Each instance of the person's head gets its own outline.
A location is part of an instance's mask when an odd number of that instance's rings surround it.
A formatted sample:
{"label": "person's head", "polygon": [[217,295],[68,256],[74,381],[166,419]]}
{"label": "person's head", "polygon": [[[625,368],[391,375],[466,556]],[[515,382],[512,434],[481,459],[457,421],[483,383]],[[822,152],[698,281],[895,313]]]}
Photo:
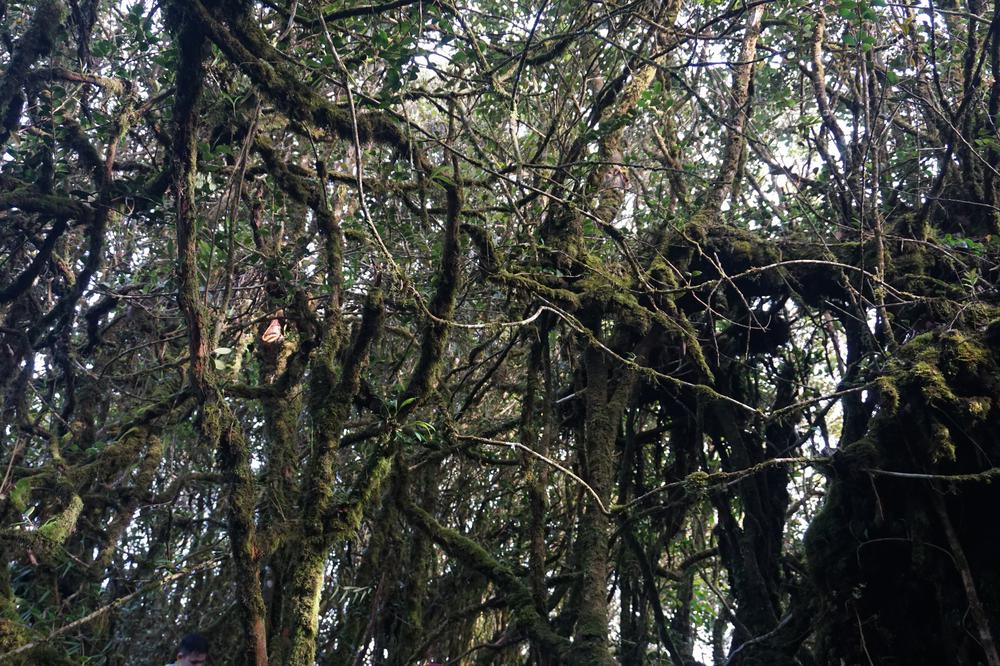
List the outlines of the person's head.
{"label": "person's head", "polygon": [[203,666],[207,663],[208,647],[208,640],[203,636],[196,633],[185,635],[179,644],[175,666]]}

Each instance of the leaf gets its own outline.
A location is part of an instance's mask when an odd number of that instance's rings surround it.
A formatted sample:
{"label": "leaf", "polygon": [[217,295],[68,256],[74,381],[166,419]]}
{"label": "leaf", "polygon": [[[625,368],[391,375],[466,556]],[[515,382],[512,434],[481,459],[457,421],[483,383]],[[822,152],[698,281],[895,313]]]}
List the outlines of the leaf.
{"label": "leaf", "polygon": [[281,340],[283,336],[282,328],[279,319],[273,319],[261,337],[262,341],[266,343],[273,343]]}
{"label": "leaf", "polygon": [[219,347],[215,349],[213,353],[218,356],[222,356],[230,354],[234,351],[230,348],[226,347]]}

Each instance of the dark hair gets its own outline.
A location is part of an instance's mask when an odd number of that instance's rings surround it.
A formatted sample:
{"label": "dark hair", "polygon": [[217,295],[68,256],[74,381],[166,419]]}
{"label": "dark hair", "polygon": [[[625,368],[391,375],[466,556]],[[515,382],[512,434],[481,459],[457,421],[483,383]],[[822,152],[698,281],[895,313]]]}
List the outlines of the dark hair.
{"label": "dark hair", "polygon": [[208,654],[209,646],[207,639],[199,633],[190,633],[183,637],[180,642],[178,648],[179,654],[184,655],[197,653],[202,654]]}

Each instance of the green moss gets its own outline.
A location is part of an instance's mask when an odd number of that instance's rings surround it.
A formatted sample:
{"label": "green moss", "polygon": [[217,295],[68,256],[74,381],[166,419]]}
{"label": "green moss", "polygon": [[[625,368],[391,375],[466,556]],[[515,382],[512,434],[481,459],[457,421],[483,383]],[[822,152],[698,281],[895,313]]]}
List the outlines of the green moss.
{"label": "green moss", "polygon": [[492,581],[505,595],[514,617],[520,627],[547,650],[557,655],[565,652],[569,646],[565,639],[554,632],[544,617],[540,615],[535,607],[529,587],[507,566],[497,560],[479,544],[454,530],[442,525],[429,514],[407,498],[400,497],[400,506],[411,522],[423,531],[450,555]]}
{"label": "green moss", "polygon": [[974,395],[970,397],[961,394],[971,392],[971,386],[981,383],[978,378],[991,377],[994,373],[994,365],[989,350],[977,341],[958,331],[948,331],[936,336],[928,334],[917,337],[908,346],[906,357],[913,359],[912,366],[900,374],[898,380],[900,384],[917,390],[927,405],[941,409],[959,409],[965,415],[978,419],[985,418],[992,406],[992,401],[988,396]]}
{"label": "green moss", "polygon": [[938,367],[927,361],[921,361],[914,364],[908,373],[909,378],[918,382],[920,391],[927,404],[934,406],[942,406],[955,403],[957,398],[949,386],[944,376]]}
{"label": "green moss", "polygon": [[221,431],[221,412],[219,406],[216,401],[210,401],[203,404],[201,411],[201,419],[199,425],[201,435],[204,441],[208,444],[210,448],[214,449],[218,442]]}
{"label": "green moss", "polygon": [[129,466],[139,457],[142,450],[147,442],[148,432],[140,428],[131,428],[122,435],[114,442],[103,449],[99,454],[95,463],[110,470],[121,470]]}
{"label": "green moss", "polygon": [[992,407],[992,401],[989,397],[983,396],[979,396],[965,400],[966,410],[970,417],[976,420],[984,419],[989,413]]}
{"label": "green moss", "polygon": [[73,494],[67,506],[57,515],[38,528],[38,534],[53,545],[61,545],[74,530],[83,508],[83,501],[77,494]]}
{"label": "green moss", "polygon": [[882,408],[886,414],[895,414],[898,409],[900,402],[899,390],[892,377],[887,375],[877,378],[876,383],[880,395]]}
{"label": "green moss", "polygon": [[22,624],[14,618],[6,617],[0,617],[0,654],[9,652],[31,641],[31,636],[29,630]]}
{"label": "green moss", "polygon": [[854,469],[870,467],[876,465],[881,456],[878,446],[875,440],[865,437],[854,442],[841,449],[839,453],[839,457],[842,465]]}
{"label": "green moss", "polygon": [[665,258],[658,254],[650,261],[649,270],[650,276],[660,283],[664,288],[673,289],[678,286],[676,275]]}
{"label": "green moss", "polygon": [[679,271],[686,271],[696,255],[701,253],[701,248],[706,241],[707,235],[705,229],[713,223],[710,215],[699,213],[692,217],[687,224],[680,229],[676,237],[668,240],[665,250],[666,260]]}
{"label": "green moss", "polygon": [[311,666],[315,661],[316,641],[324,564],[324,556],[316,553],[303,553],[303,559],[299,562],[292,579],[292,594],[289,598],[289,613],[293,619],[292,628],[291,645],[286,663],[290,666]]}
{"label": "green moss", "polygon": [[[907,243],[905,251],[893,257],[891,266],[887,266],[887,273],[892,281],[910,287],[915,285],[916,281],[925,276],[933,266],[933,258],[924,244]],[[904,234],[909,234],[905,230]]]}
{"label": "green moss", "polygon": [[625,322],[642,331],[648,330],[652,317],[652,313],[641,305],[626,282],[616,282],[604,274],[596,272],[591,272],[576,284],[582,295],[582,300],[594,302],[601,305],[604,310],[616,311],[622,315]]}
{"label": "green moss", "polygon": [[933,421],[930,427],[931,442],[933,446],[930,452],[930,456],[933,463],[952,462],[956,460],[956,448],[951,436],[949,429],[943,424],[937,421]]}
{"label": "green moss", "polygon": [[709,473],[702,470],[690,473],[684,480],[684,487],[688,494],[693,497],[699,497],[704,496],[708,488],[710,477]]}
{"label": "green moss", "polygon": [[[943,587],[928,591],[925,580],[943,580],[941,566],[952,576],[952,564],[927,545],[940,538],[940,527],[926,507],[940,489],[924,480],[872,473],[873,469],[945,476],[957,484],[947,498],[947,512],[967,517],[962,542],[986,562],[995,559],[991,540],[975,529],[995,492],[985,486],[998,477],[995,468],[983,469],[996,454],[995,437],[997,413],[993,406],[1000,397],[996,353],[1000,338],[976,335],[968,323],[950,319],[967,332],[951,330],[920,335],[903,346],[886,375],[877,380],[883,407],[874,417],[865,437],[845,447],[833,459],[829,490],[823,509],[811,524],[806,537],[808,568],[817,585],[819,606],[826,616],[817,640],[838,655],[841,643],[850,645],[857,633],[857,609],[880,609],[880,621],[900,634],[920,618],[923,626],[938,627],[942,603],[960,607]],[[888,645],[898,653],[899,639],[870,633],[871,640],[880,642],[883,655]],[[885,611],[885,594],[899,594],[899,606]],[[850,657],[844,663],[861,663]],[[934,640],[953,640],[935,635]],[[909,580],[922,582],[909,587]]]}
{"label": "green moss", "polygon": [[373,502],[378,496],[391,469],[391,457],[380,457],[376,462],[367,472],[362,486],[355,491],[355,499],[343,508],[342,514],[339,518],[339,525],[335,535],[340,538],[352,538],[360,529],[362,520],[369,510]]}
{"label": "green moss", "polygon": [[18,480],[11,489],[9,497],[14,508],[19,512],[24,513],[27,509],[34,483],[40,477],[36,476],[29,476]]}
{"label": "green moss", "polygon": [[957,362],[966,366],[978,366],[987,362],[990,357],[989,351],[957,330],[950,330],[941,335],[941,344],[949,359]]}
{"label": "green moss", "polygon": [[514,286],[523,288],[530,292],[565,305],[574,310],[580,308],[580,299],[577,294],[567,289],[547,285],[540,281],[543,277],[529,275],[521,273],[512,273],[501,269],[498,274],[500,279]]}
{"label": "green moss", "polygon": [[739,256],[750,257],[754,254],[754,246],[748,241],[735,239],[730,241],[729,248],[732,253]]}

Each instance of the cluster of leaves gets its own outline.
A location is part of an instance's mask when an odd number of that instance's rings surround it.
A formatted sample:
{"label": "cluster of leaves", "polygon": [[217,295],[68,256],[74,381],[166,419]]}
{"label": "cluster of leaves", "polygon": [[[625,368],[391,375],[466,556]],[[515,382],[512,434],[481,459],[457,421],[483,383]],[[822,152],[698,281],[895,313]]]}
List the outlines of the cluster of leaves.
{"label": "cluster of leaves", "polygon": [[[918,502],[885,500],[899,515],[878,518],[834,495],[818,519],[828,476],[856,490],[885,461],[919,474],[979,473],[988,463],[945,417],[918,422],[909,440],[938,442],[933,457],[878,456],[892,435],[889,412],[927,397],[899,367],[944,330],[965,330],[979,356],[924,374],[947,400],[941,411],[983,430],[998,417],[984,372],[997,348],[990,324],[997,316],[1000,22],[978,1],[963,11],[885,2],[763,3],[398,0],[382,3],[0,1],[0,409],[0,660],[27,663],[139,664],[169,658],[178,636],[196,627],[210,636],[220,663],[410,664],[428,660],[483,664],[836,663],[940,639],[934,655],[991,662],[995,611],[950,623],[962,630],[925,637],[900,635],[899,608],[864,595],[865,571],[850,564],[852,548],[904,540],[893,528],[920,517]],[[933,569],[939,595],[911,612],[957,613],[964,573]],[[921,534],[953,552],[955,530],[979,568],[973,525],[933,521]],[[910,496],[917,480],[883,487],[898,498]],[[814,563],[833,564],[844,580],[821,575]],[[814,547],[807,562],[803,540],[810,523]]]}

